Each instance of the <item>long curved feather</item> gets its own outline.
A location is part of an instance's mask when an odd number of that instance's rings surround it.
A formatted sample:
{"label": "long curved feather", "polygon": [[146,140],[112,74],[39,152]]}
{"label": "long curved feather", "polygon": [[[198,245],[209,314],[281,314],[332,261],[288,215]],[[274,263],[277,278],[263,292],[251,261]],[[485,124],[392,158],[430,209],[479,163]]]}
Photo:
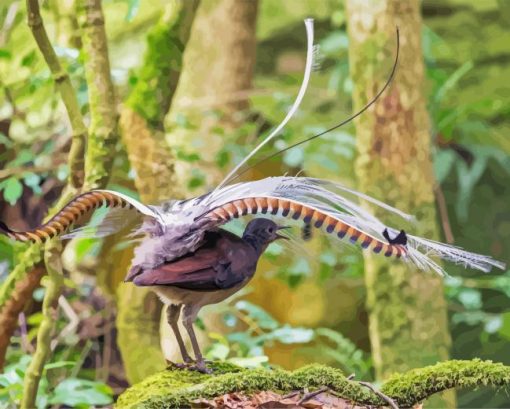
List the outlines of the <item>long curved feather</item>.
{"label": "long curved feather", "polygon": [[227,184],[240,168],[264,146],[271,140],[278,135],[295,113],[299,107],[306,91],[313,67],[314,45],[314,38],[313,19],[306,19],[305,24],[307,35],[307,54],[304,74],[301,86],[295,101],[282,122],[258,145],[223,179],[216,188],[215,191],[219,190],[226,184]]}

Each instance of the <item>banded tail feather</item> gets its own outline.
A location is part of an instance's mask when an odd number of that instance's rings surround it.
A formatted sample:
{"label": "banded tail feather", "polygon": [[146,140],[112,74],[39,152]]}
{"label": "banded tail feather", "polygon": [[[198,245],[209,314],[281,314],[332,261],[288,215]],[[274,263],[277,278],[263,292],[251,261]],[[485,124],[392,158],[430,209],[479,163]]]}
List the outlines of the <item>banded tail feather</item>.
{"label": "banded tail feather", "polygon": [[114,208],[136,209],[138,212],[147,214],[147,211],[152,212],[150,209],[131,198],[122,194],[116,192],[105,190],[93,190],[80,194],[67,203],[61,210],[45,223],[33,229],[25,231],[15,231],[11,229],[4,223],[0,221],[0,232],[12,239],[18,241],[43,243],[52,238],[61,236],[70,230],[73,225],[86,215],[103,206]]}
{"label": "banded tail feather", "polygon": [[343,221],[336,217],[309,205],[305,205],[293,200],[274,197],[249,197],[242,199],[238,199],[227,203],[212,210],[204,217],[209,219],[216,224],[224,224],[236,218],[249,214],[264,214],[279,215],[302,221],[317,228],[324,228],[328,234],[334,234],[341,239],[347,238],[351,244],[358,244],[364,249],[370,249],[377,254],[381,253],[388,257],[394,257],[399,258],[407,255],[407,250],[405,246],[397,244],[385,243],[360,229]]}

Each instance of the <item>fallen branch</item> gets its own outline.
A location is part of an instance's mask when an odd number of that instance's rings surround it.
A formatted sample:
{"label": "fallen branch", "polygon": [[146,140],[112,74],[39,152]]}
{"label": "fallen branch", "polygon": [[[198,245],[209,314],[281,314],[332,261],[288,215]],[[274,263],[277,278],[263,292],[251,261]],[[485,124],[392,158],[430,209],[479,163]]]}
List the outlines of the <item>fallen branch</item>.
{"label": "fallen branch", "polygon": [[396,404],[394,400],[380,391],[373,385],[370,383],[361,381],[358,383],[368,388],[387,403],[393,409],[399,409],[398,405]]}

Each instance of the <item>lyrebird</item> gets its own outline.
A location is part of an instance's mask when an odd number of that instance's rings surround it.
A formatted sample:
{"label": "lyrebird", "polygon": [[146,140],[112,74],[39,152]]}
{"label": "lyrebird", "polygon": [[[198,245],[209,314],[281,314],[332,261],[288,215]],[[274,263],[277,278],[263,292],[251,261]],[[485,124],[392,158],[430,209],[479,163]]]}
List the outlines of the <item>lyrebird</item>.
{"label": "lyrebird", "polygon": [[[40,242],[57,237],[103,236],[117,232],[129,224],[135,225],[135,232],[144,236],[137,248],[126,280],[138,285],[151,286],[168,306],[168,321],[174,331],[185,362],[191,362],[176,323],[182,310],[184,325],[191,338],[199,371],[207,371],[194,334],[192,324],[201,306],[221,301],[246,284],[255,272],[257,261],[269,243],[282,237],[278,232],[282,227],[267,218],[288,218],[302,221],[308,226],[314,226],[349,242],[390,258],[400,258],[423,270],[431,270],[444,274],[442,267],[433,260],[434,256],[487,272],[493,267],[504,268],[503,264],[489,257],[468,252],[459,248],[408,234],[401,230],[389,228],[365,209],[354,202],[357,197],[410,221],[412,217],[377,200],[333,182],[313,178],[295,177],[273,177],[255,181],[227,184],[240,175],[241,166],[282,129],[299,106],[306,89],[312,65],[313,45],[312,21],[307,20],[308,49],[304,80],[295,103],[282,123],[237,166],[217,188],[202,196],[186,200],[173,200],[161,205],[146,205],[123,194],[107,190],[96,190],[83,193],[72,200],[46,223],[30,231],[16,232],[1,223],[0,230],[14,240]],[[84,227],[65,234],[86,214],[105,204],[111,209],[99,226],[92,228]],[[219,228],[233,219],[248,215],[262,215],[266,218],[258,218],[249,223],[242,238]],[[331,129],[337,128],[366,110],[386,88],[393,75],[398,59],[398,36],[397,32],[397,55],[392,73],[386,85],[367,106],[347,120]]]}

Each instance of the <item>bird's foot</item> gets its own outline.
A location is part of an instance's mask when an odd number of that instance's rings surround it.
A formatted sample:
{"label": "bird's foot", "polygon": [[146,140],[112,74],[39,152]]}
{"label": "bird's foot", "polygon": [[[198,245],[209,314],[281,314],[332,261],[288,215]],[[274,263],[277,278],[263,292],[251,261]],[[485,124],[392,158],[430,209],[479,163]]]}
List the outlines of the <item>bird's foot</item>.
{"label": "bird's foot", "polygon": [[180,363],[173,362],[167,360],[168,368],[175,368],[183,370],[188,370],[200,372],[206,374],[210,374],[214,371],[212,369],[207,367],[205,363],[210,363],[213,361],[199,361],[195,362],[190,358],[191,360]]}
{"label": "bird's foot", "polygon": [[195,365],[189,367],[190,370],[195,370],[202,373],[206,374],[210,374],[214,371],[212,369],[207,367],[204,360],[200,361],[197,361]]}
{"label": "bird's foot", "polygon": [[193,366],[194,366],[195,362],[190,358],[190,360],[189,361],[185,361],[181,363],[174,362],[170,361],[167,360],[167,363],[170,368],[184,369],[188,369]]}

